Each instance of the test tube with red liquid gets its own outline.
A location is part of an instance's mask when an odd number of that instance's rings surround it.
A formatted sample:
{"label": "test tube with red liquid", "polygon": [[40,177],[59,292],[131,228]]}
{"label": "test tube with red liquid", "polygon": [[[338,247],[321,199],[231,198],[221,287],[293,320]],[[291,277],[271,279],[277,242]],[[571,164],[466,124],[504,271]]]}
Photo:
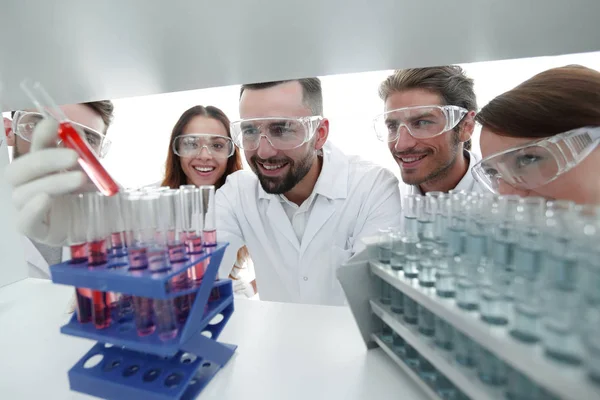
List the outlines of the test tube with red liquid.
{"label": "test tube with red liquid", "polygon": [[113,257],[122,257],[126,255],[126,246],[124,222],[121,207],[121,193],[106,198],[107,213],[106,217],[108,220],[110,233],[109,248],[109,255]]}
{"label": "test tube with red liquid", "polygon": [[[202,204],[203,216],[203,241],[204,249],[207,255],[212,253],[215,249],[217,245],[216,224],[215,193],[215,189],[214,185],[204,185],[199,187]],[[219,300],[219,293],[218,289],[212,289],[209,301]],[[207,256],[207,258],[202,262],[205,272],[210,262],[211,257]]]}
{"label": "test tube with red liquid", "polygon": [[111,197],[119,191],[119,187],[99,161],[94,152],[84,138],[84,133],[77,130],[54,101],[43,88],[39,82],[33,82],[26,80],[21,83],[22,88],[38,109],[39,112],[54,119],[59,123],[58,134],[59,139],[67,147],[77,152],[79,157],[78,161],[81,167],[101,193]]}
{"label": "test tube with red liquid", "polygon": [[[124,224],[125,226],[129,265],[129,270],[134,274],[139,271],[140,273],[148,268],[147,244],[144,241],[145,234],[143,217],[141,204],[144,193],[138,191],[124,192],[121,199]],[[137,296],[132,296],[131,299],[133,306],[134,316],[137,332],[139,336],[146,336],[153,333],[156,329],[153,318],[153,301],[149,298]]]}
{"label": "test tube with red liquid", "polygon": [[[181,215],[179,212],[180,198],[180,194],[179,190],[171,190],[160,192],[160,205],[161,215],[167,235],[167,246],[172,268],[177,268],[184,265],[187,259],[185,245],[181,238],[182,228]],[[191,306],[191,295],[183,295],[174,299],[174,303],[177,319],[181,324],[187,319]],[[186,270],[173,277],[169,283],[171,291],[182,291],[191,288],[191,283]]]}
{"label": "test tube with red liquid", "polygon": [[[203,225],[202,220],[202,213],[199,188],[194,188],[185,187],[180,189],[181,208],[180,211],[182,217],[184,241],[186,245],[186,250],[189,255],[200,255],[202,252],[202,238],[201,234]],[[201,282],[204,272],[204,267],[203,263],[199,263],[188,269],[188,273],[191,280],[196,283]]]}
{"label": "test tube with red liquid", "polygon": [[[86,221],[87,216],[85,200],[82,194],[74,194],[69,196],[68,201],[71,212],[69,218],[67,241],[70,247],[71,259],[69,263],[79,265],[84,269],[88,260]],[[84,288],[75,288],[76,300],[76,308],[77,318],[80,323],[86,323],[92,321],[92,307],[91,290]]]}
{"label": "test tube with red liquid", "polygon": [[[103,194],[96,192],[88,192],[83,194],[86,204],[87,212],[88,216],[87,221],[88,261],[88,268],[96,268],[105,265],[108,260],[107,242],[109,233],[105,210],[106,202],[106,198]],[[92,298],[92,319],[97,329],[103,329],[109,327],[111,323],[111,316],[110,309],[113,297],[107,292],[92,290],[91,294]]]}

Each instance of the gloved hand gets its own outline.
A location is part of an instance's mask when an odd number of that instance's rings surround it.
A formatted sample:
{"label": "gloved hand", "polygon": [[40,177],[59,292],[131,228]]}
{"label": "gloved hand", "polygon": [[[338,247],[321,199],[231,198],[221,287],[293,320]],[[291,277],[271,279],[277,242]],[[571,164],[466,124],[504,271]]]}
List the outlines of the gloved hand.
{"label": "gloved hand", "polygon": [[30,238],[42,243],[53,246],[59,246],[64,244],[67,238],[68,220],[69,210],[63,195],[78,191],[85,187],[89,187],[87,176],[78,166],[77,153],[73,150],[65,148],[57,148],[57,137],[58,123],[50,119],[44,119],[35,128],[29,153],[19,157],[6,167],[5,176],[8,183],[13,188],[12,199],[17,212],[17,227],[20,232]]}

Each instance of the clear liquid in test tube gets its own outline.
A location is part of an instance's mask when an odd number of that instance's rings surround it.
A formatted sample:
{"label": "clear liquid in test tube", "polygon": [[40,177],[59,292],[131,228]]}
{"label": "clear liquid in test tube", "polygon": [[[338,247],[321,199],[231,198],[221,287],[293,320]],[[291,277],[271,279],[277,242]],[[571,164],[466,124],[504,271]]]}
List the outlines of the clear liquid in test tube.
{"label": "clear liquid in test tube", "polygon": [[404,224],[404,238],[403,236],[405,254],[404,275],[407,278],[414,278],[418,277],[419,263],[418,254],[418,250],[416,246],[419,241],[419,230],[417,220],[417,216],[418,212],[416,199],[422,197],[419,195],[406,195],[403,202]]}
{"label": "clear liquid in test tube", "polygon": [[121,200],[121,193],[106,198],[107,204],[107,213],[106,217],[108,220],[110,230],[109,251],[109,255],[112,257],[122,257],[126,256],[127,249],[126,247],[125,230],[124,221],[122,213]]}

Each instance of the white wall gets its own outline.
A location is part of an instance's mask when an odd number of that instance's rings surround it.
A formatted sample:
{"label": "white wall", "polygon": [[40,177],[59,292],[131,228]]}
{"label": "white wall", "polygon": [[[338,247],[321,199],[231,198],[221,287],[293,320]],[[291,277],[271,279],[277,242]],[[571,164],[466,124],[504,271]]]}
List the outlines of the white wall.
{"label": "white wall", "polygon": [[[128,188],[153,183],[162,179],[171,129],[183,111],[194,105],[213,105],[219,107],[233,120],[239,117],[238,109],[239,85],[225,87],[115,100],[115,121],[109,132],[113,145],[105,160],[106,167],[118,181]],[[387,151],[386,145],[375,138],[371,124],[372,118],[383,111],[383,104],[377,94],[378,85],[392,71],[378,71],[365,73],[338,75],[322,77],[325,115],[330,121],[330,139],[348,154],[359,154],[398,173],[398,168]],[[600,70],[600,52],[583,54],[463,64],[467,74],[475,80],[475,88],[480,108],[496,96],[508,90],[537,73],[549,68],[576,63]],[[474,138],[473,149],[479,153],[478,133]]]}

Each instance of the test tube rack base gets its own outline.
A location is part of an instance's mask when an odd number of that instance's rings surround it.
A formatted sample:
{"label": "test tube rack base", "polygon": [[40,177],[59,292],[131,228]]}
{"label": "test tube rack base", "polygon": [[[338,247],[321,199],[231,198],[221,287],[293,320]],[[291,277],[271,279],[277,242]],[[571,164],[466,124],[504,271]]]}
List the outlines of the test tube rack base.
{"label": "test tube rack base", "polygon": [[[144,336],[138,336],[133,319],[120,319],[113,310],[113,323],[105,329],[97,329],[92,322],[80,323],[75,315],[61,329],[61,333],[93,340],[97,342],[68,372],[71,390],[106,399],[182,400],[195,398],[234,354],[237,346],[218,342],[217,339],[234,311],[233,293],[231,280],[215,280],[227,243],[204,249],[203,254],[192,255],[166,272],[155,273],[130,271],[124,258],[112,259],[105,265],[90,267],[84,264],[71,264],[67,262],[51,266],[50,271],[54,283],[107,292],[114,292],[154,299],[169,299],[189,295],[193,299],[187,319],[178,325],[177,335],[169,340],[160,339],[157,332]],[[209,262],[201,282],[190,289],[174,291],[168,283],[172,278],[199,264]]]}

